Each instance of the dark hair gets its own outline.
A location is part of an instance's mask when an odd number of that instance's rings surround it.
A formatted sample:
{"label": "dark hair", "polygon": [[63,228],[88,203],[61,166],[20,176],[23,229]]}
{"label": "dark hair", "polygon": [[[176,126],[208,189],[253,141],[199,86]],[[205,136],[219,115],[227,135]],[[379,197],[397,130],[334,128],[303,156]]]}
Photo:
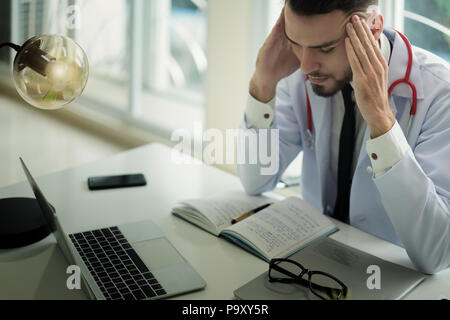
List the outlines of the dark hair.
{"label": "dark hair", "polygon": [[307,16],[319,14],[324,14],[329,13],[335,10],[340,10],[346,13],[351,13],[359,11],[364,11],[371,5],[378,5],[378,0],[285,0],[293,12],[299,15]]}

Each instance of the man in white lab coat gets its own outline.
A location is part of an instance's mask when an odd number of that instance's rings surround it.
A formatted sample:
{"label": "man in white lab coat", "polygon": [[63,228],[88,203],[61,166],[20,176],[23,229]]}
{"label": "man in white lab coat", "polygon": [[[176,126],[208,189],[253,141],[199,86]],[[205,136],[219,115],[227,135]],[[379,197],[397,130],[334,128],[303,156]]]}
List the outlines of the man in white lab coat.
{"label": "man in white lab coat", "polygon": [[[431,274],[450,267],[450,68],[445,61],[422,49],[412,47],[412,56],[409,60],[407,42],[395,31],[383,28],[383,19],[376,8],[377,0],[342,1],[336,0],[287,0],[279,19],[259,52],[255,72],[250,83],[248,102],[241,127],[246,134],[271,129],[278,130],[278,139],[273,130],[268,131],[268,141],[278,143],[278,170],[273,174],[263,174],[261,162],[238,164],[238,172],[247,194],[258,194],[273,189],[292,160],[303,150],[302,184],[302,197],[322,212],[405,248],[413,264],[422,272]],[[397,85],[388,93],[388,87],[407,73],[417,92],[414,100],[412,88],[404,84]],[[238,141],[238,154],[251,148],[244,138]],[[418,105],[411,118],[410,112],[415,99]],[[408,60],[413,62],[408,69]]]}

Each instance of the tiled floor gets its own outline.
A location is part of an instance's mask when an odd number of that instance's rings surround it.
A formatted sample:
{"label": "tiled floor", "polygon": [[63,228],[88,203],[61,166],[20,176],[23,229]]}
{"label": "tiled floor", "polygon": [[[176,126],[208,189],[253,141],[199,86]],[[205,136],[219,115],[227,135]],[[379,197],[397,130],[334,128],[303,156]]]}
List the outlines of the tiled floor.
{"label": "tiled floor", "polygon": [[127,146],[120,145],[73,126],[46,114],[53,111],[43,111],[24,104],[19,99],[15,99],[0,93],[0,187],[16,183],[25,180],[25,176],[20,165],[19,157],[23,158],[35,176],[39,176],[98,160],[126,150]]}

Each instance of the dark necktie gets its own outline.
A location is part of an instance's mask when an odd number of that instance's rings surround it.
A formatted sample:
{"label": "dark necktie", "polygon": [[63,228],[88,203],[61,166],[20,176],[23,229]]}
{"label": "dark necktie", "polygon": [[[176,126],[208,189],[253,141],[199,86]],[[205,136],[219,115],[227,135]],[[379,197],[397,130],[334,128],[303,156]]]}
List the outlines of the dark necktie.
{"label": "dark necktie", "polygon": [[355,141],[355,117],[354,104],[352,98],[352,93],[353,89],[349,83],[342,90],[343,97],[344,97],[345,111],[340,137],[339,147],[338,170],[337,192],[337,196],[333,214],[333,217],[349,224],[349,211],[350,193],[352,181],[352,166]]}

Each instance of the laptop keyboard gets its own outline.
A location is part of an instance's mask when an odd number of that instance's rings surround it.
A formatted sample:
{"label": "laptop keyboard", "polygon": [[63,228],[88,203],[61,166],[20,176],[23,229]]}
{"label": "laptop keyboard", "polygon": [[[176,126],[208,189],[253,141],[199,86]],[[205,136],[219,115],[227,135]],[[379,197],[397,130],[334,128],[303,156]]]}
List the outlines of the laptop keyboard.
{"label": "laptop keyboard", "polygon": [[166,294],[166,292],[148,269],[117,227],[107,228],[68,235],[80,255],[97,284],[107,300],[138,300],[160,296]]}

